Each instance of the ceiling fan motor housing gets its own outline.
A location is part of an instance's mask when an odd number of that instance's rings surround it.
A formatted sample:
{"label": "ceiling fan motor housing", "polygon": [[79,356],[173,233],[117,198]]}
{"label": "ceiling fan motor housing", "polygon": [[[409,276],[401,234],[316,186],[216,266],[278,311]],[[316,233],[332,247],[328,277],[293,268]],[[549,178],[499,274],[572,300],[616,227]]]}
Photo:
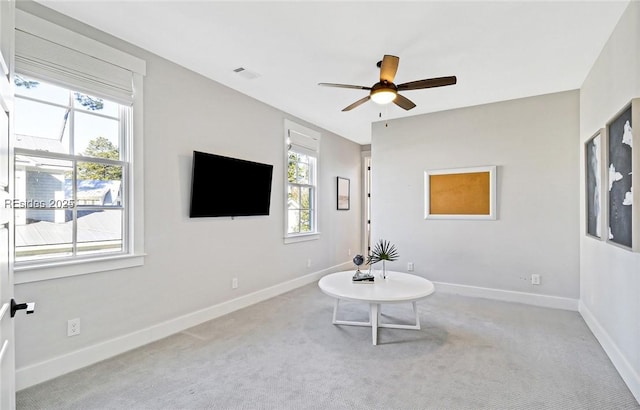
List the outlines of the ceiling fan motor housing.
{"label": "ceiling fan motor housing", "polygon": [[383,80],[373,85],[370,92],[370,96],[374,101],[382,104],[387,103],[392,101],[396,98],[397,94],[397,87],[394,83]]}

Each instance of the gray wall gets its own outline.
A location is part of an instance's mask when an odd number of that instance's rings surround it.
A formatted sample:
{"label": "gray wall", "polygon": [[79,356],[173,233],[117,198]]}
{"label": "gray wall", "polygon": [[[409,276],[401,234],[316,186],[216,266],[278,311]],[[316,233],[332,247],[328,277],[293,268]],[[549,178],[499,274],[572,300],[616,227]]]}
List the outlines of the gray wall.
{"label": "gray wall", "polygon": [[[581,311],[596,335],[638,400],[640,400],[640,255],[587,236],[585,226],[581,223],[580,232],[581,292]],[[581,87],[580,106],[580,142],[575,151],[583,152],[585,142],[609,121],[634,98],[640,97],[640,2],[631,2]],[[585,220],[585,200],[582,196],[580,209],[581,221]],[[640,146],[634,148],[634,162],[639,159]],[[635,202],[634,219],[639,215],[638,208],[640,204]],[[640,125],[636,121],[633,125],[636,135]],[[634,181],[637,200],[637,175]],[[580,187],[584,186],[584,175]]]}
{"label": "gray wall", "polygon": [[[347,249],[357,252],[360,246],[361,157],[359,145],[300,120],[185,69],[177,65],[31,3],[24,3],[19,7],[147,60],[147,74],[144,81],[144,106],[145,244],[147,256],[144,267],[111,271],[17,285],[15,291],[17,300],[36,301],[38,313],[16,321],[16,355],[19,387],[22,368],[38,369],[39,364],[67,355],[71,357],[85,349],[269,287],[350,261]],[[274,165],[271,213],[269,217],[219,218],[188,219],[192,150],[222,154]],[[284,245],[284,121],[285,117],[321,132],[319,191],[319,240]],[[352,207],[350,211],[336,211],[336,176],[350,178]],[[81,317],[81,336],[66,337],[67,319]],[[239,278],[239,289],[231,290],[232,277]]]}
{"label": "gray wall", "polygon": [[[408,262],[414,262],[417,273],[435,281],[470,286],[532,293],[578,299],[579,291],[578,225],[579,183],[577,142],[579,122],[578,91],[559,93],[454,110],[377,123],[373,127],[372,156],[373,183],[372,196],[373,210],[372,225],[374,241],[383,238],[396,243],[402,258],[391,266],[404,271]],[[423,177],[425,170],[471,167],[497,165],[497,220],[425,220]],[[541,274],[541,285],[535,286],[530,283],[530,274]]]}

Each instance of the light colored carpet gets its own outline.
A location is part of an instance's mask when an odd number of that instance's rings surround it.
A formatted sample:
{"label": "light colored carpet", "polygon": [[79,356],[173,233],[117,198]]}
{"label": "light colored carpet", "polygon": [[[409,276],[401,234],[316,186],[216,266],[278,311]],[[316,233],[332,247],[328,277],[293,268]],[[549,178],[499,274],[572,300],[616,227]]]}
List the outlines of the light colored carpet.
{"label": "light colored carpet", "polygon": [[[370,328],[331,325],[333,301],[312,284],[89,367],[19,392],[17,396],[18,409],[597,409],[640,409],[638,404],[578,313],[503,302],[436,293],[418,304],[423,330],[379,329],[379,346],[372,346]],[[411,304],[382,306],[383,320],[412,320]],[[367,320],[367,305],[344,302],[342,319]]]}

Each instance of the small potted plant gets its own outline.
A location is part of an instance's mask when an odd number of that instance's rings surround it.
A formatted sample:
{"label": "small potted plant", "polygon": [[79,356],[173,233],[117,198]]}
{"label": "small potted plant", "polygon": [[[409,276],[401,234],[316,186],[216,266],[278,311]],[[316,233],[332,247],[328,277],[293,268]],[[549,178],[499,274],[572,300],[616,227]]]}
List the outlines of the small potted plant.
{"label": "small potted plant", "polygon": [[370,266],[378,262],[382,261],[383,267],[383,279],[387,278],[386,274],[386,270],[385,261],[393,261],[397,260],[399,256],[396,247],[388,241],[381,239],[374,246],[368,257],[367,262]]}

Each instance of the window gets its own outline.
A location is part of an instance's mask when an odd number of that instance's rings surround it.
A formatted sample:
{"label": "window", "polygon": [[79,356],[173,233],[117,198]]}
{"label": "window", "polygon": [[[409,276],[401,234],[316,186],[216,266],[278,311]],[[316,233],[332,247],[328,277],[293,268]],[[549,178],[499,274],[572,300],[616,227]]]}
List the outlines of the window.
{"label": "window", "polygon": [[9,206],[14,209],[15,257],[16,283],[21,283],[141,265],[143,252],[143,230],[142,205],[142,140],[142,79],[147,68],[144,61],[20,10],[16,10],[15,51],[16,59],[14,125],[14,166],[15,192]]}
{"label": "window", "polygon": [[318,196],[317,183],[320,134],[316,132],[289,121],[285,120],[286,173],[285,180],[286,191],[285,212],[285,242],[292,242],[303,240],[317,239],[318,234],[318,217],[317,210]]}
{"label": "window", "polygon": [[128,206],[126,175],[130,166],[124,157],[129,139],[131,107],[45,82],[39,79],[15,74],[16,93],[14,114],[15,154],[15,199],[12,205],[15,217],[15,263],[49,258],[76,257],[93,254],[120,253],[127,251],[126,225]]}
{"label": "window", "polygon": [[316,193],[315,180],[316,158],[310,155],[299,153],[289,148],[288,155],[288,234],[309,233],[315,231],[315,191]]}

